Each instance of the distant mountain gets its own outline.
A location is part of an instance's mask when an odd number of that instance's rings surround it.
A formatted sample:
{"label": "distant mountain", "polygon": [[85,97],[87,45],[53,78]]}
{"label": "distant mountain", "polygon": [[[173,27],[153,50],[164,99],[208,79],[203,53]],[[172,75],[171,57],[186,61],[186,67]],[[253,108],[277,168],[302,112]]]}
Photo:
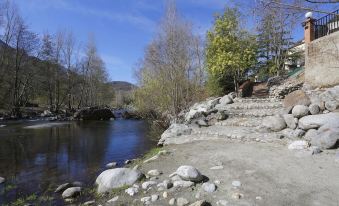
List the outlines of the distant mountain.
{"label": "distant mountain", "polygon": [[110,83],[115,91],[118,91],[129,92],[137,88],[138,87],[133,84],[128,82],[122,81],[114,81],[110,82]]}

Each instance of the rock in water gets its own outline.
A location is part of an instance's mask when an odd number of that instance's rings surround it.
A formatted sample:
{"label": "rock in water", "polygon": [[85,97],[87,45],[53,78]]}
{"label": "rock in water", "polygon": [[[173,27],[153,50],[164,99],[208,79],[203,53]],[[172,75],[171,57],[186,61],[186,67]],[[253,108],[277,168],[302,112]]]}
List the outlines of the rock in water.
{"label": "rock in water", "polygon": [[263,119],[262,126],[263,126],[268,129],[272,131],[276,131],[277,132],[283,130],[287,126],[285,121],[282,117],[278,116],[268,116]]}
{"label": "rock in water", "polygon": [[203,176],[201,174],[197,169],[191,166],[181,166],[177,169],[176,174],[182,178],[184,180],[195,182],[199,182],[203,180]]}
{"label": "rock in water", "polygon": [[311,142],[312,146],[316,146],[320,148],[321,149],[329,149],[333,148],[336,144],[339,138],[339,128],[335,128],[329,127],[325,125],[326,126],[321,127],[317,132],[317,135],[316,135],[311,138]]}
{"label": "rock in water", "polygon": [[283,102],[283,104],[285,108],[292,106],[292,107],[298,105],[302,105],[307,106],[311,104],[311,102],[309,98],[304,91],[300,90],[298,90],[291,93],[286,96]]}
{"label": "rock in water", "polygon": [[292,113],[294,117],[299,118],[303,117],[308,115],[309,111],[309,108],[307,106],[301,105],[297,105],[292,109]]}
{"label": "rock in water", "polygon": [[332,125],[332,127],[339,127],[339,113],[326,113],[328,114],[324,114],[312,115],[306,116],[300,119],[299,120],[299,128],[303,129],[304,130],[312,129],[316,129],[326,124],[327,125]]}
{"label": "rock in water", "polygon": [[68,188],[72,187],[72,184],[68,183],[65,183],[61,185],[56,188],[55,193],[62,192]]}
{"label": "rock in water", "polygon": [[113,168],[117,166],[117,162],[113,162],[106,164],[106,168]]}
{"label": "rock in water", "polygon": [[96,180],[96,184],[98,185],[98,193],[104,193],[115,188],[118,188],[127,185],[131,185],[142,178],[144,176],[143,175],[140,171],[127,168],[115,168],[117,169],[113,169],[107,170],[103,172],[98,176]]}
{"label": "rock in water", "polygon": [[0,178],[0,184],[1,184],[5,182],[5,178],[1,177]]}
{"label": "rock in water", "polygon": [[216,191],[216,185],[212,183],[203,183],[202,185],[202,189],[206,192],[211,193],[215,191]]}
{"label": "rock in water", "polygon": [[300,141],[302,140],[298,141],[295,141],[288,146],[288,149],[291,150],[300,150],[307,149],[309,146],[308,142],[304,141]]}
{"label": "rock in water", "polygon": [[312,115],[319,114],[320,112],[320,107],[319,106],[315,104],[311,104],[309,107],[309,110]]}
{"label": "rock in water", "polygon": [[65,199],[69,198],[73,198],[79,195],[80,195],[81,189],[81,187],[72,187],[67,189],[62,193],[62,197]]}
{"label": "rock in water", "polygon": [[90,107],[88,108],[84,108],[78,111],[74,114],[74,118],[76,119],[89,120],[110,120],[111,118],[115,118],[115,117],[112,111],[108,108]]}

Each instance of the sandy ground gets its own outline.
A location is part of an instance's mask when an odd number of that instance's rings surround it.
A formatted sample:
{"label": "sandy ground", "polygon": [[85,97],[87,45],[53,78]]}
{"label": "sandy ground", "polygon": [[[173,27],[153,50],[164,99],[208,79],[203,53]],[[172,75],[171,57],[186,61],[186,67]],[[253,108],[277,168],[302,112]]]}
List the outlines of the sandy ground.
{"label": "sandy ground", "polygon": [[[173,145],[163,148],[171,152],[168,156],[162,156],[157,160],[143,165],[139,168],[145,173],[152,169],[157,169],[163,172],[157,181],[160,182],[165,179],[181,165],[191,165],[199,169],[201,173],[209,178],[209,182],[220,181],[217,190],[212,193],[201,192],[201,184],[197,184],[195,187],[178,190],[168,190],[169,197],[165,199],[162,196],[162,192],[157,191],[156,187],[146,193],[141,192],[136,196],[131,198],[124,195],[119,198],[120,202],[131,202],[127,205],[131,204],[133,199],[137,199],[154,194],[159,194],[162,198],[151,205],[167,205],[170,198],[184,197],[192,203],[195,201],[203,199],[207,200],[214,206],[218,200],[226,200],[230,206],[243,205],[292,206],[339,206],[339,163],[335,161],[335,150],[327,151],[317,155],[311,155],[301,152],[293,151],[289,151],[286,146],[272,144],[252,143],[232,143],[219,140],[213,141],[203,141],[180,145]],[[233,180],[239,180],[242,184],[238,189],[232,186]],[[210,167],[223,164],[223,169],[219,170],[211,170]],[[235,199],[231,196],[235,193],[243,194],[243,198]],[[198,192],[200,196],[198,199],[195,197]],[[140,200],[138,204],[135,201],[133,205],[140,205]]]}

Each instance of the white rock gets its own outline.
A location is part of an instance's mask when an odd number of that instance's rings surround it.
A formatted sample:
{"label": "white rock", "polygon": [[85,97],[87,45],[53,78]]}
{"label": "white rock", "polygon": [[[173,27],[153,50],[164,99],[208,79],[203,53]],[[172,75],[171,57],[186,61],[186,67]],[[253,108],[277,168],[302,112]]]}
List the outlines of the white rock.
{"label": "white rock", "polygon": [[168,196],[168,192],[164,191],[166,192],[163,192],[163,196],[162,194],[163,198],[165,198],[165,200]]}
{"label": "white rock", "polygon": [[335,111],[338,107],[339,105],[337,101],[329,101],[325,102],[325,108],[329,111]]}
{"label": "white rock", "polygon": [[80,195],[81,191],[81,187],[71,187],[67,189],[62,193],[62,195],[63,199],[72,198],[77,196]]}
{"label": "white rock", "polygon": [[164,180],[163,182],[158,184],[157,187],[163,187],[165,189],[171,189],[169,188],[173,187],[173,183],[172,183],[168,180]]}
{"label": "white rock", "polygon": [[286,123],[289,128],[294,129],[297,127],[298,120],[297,118],[293,118],[295,117],[291,114],[287,114],[283,115],[283,117]]}
{"label": "white rock", "polygon": [[180,187],[185,188],[190,187],[194,185],[194,182],[182,180],[177,180],[179,181],[174,181],[173,183],[173,187]]}
{"label": "white rock", "polygon": [[149,187],[157,184],[157,182],[153,181],[147,181],[143,183],[142,184],[142,189],[147,190]]}
{"label": "white rock", "polygon": [[276,131],[277,132],[282,130],[287,127],[285,120],[281,117],[277,115],[275,116],[269,116],[264,118],[262,124],[263,127],[268,129],[272,131]]}
{"label": "white rock", "polygon": [[173,138],[178,137],[184,135],[190,135],[192,131],[192,128],[184,124],[173,124],[161,135],[161,139],[159,140],[159,144],[163,144],[168,138]]}
{"label": "white rock", "polygon": [[199,182],[202,181],[203,177],[199,171],[195,167],[191,166],[183,165],[185,166],[181,166],[177,169],[176,174],[178,175],[184,180],[195,182]]}
{"label": "white rock", "polygon": [[113,162],[106,164],[106,168],[113,168],[117,166],[117,162]]}
{"label": "white rock", "polygon": [[0,178],[0,184],[1,184],[5,182],[5,178],[1,177]]}
{"label": "white rock", "polygon": [[262,200],[262,197],[258,196],[257,195],[256,200]]}
{"label": "white rock", "polygon": [[233,103],[233,99],[228,95],[223,96],[219,101],[219,104],[223,105],[223,106],[228,104],[232,104]]}
{"label": "white rock", "polygon": [[115,196],[115,197],[107,201],[107,203],[112,203],[118,201],[119,197],[120,196]]}
{"label": "white rock", "polygon": [[216,166],[209,168],[212,170],[220,170],[224,168],[221,164],[220,166]]}
{"label": "white rock", "polygon": [[202,189],[206,192],[211,193],[215,191],[216,189],[216,185],[212,183],[210,183],[206,182],[208,183],[203,183],[202,185]]}
{"label": "white rock", "polygon": [[308,148],[309,147],[309,143],[308,142],[303,140],[298,140],[300,141],[295,141],[291,143],[288,147],[289,150],[303,150]]}
{"label": "white rock", "polygon": [[153,170],[151,170],[147,172],[148,175],[153,176],[158,176],[162,174],[163,173],[156,169]]}
{"label": "white rock", "polygon": [[135,187],[131,187],[127,189],[126,188],[125,193],[126,193],[131,196],[132,196],[136,195],[139,191],[139,189]]}
{"label": "white rock", "polygon": [[176,199],[175,198],[171,198],[169,201],[169,205],[174,205],[176,203]]}
{"label": "white rock", "polygon": [[[63,192],[64,191],[68,188],[72,187],[72,184],[68,183],[63,183],[65,184],[60,185],[56,188],[55,193]],[[0,178],[0,185],[1,183],[1,176]]]}
{"label": "white rock", "polygon": [[322,114],[305,116],[299,120],[299,128],[303,129],[304,130],[312,129],[316,129],[326,124],[326,125],[330,125],[333,127],[339,127],[339,113],[337,113],[333,112],[333,113]]}
{"label": "white rock", "polygon": [[118,168],[114,169],[110,169],[103,172],[98,176],[96,180],[96,184],[98,185],[98,189],[97,192],[100,193],[104,193],[111,190],[115,188],[118,188],[127,185],[131,185],[142,178],[143,174],[140,171],[127,168]]}
{"label": "white rock", "polygon": [[177,206],[185,206],[189,204],[189,202],[186,198],[180,197],[179,197],[176,202],[177,202]]}
{"label": "white rock", "polygon": [[159,199],[159,195],[157,194],[155,194],[151,196],[151,201],[154,202],[158,200]]}
{"label": "white rock", "polygon": [[338,141],[339,139],[339,127],[332,127],[329,125],[325,125],[318,129],[317,134],[311,138],[311,145],[319,147],[321,149],[330,149],[334,147]]}
{"label": "white rock", "polygon": [[147,197],[140,198],[142,199],[140,201],[144,203],[150,201],[151,201],[151,197],[147,196]]}
{"label": "white rock", "polygon": [[305,116],[308,115],[309,111],[309,108],[307,106],[303,105],[297,105],[293,107],[292,112],[293,116],[297,118],[300,118]]}
{"label": "white rock", "polygon": [[94,205],[95,203],[95,201],[93,199],[92,201],[88,201],[82,204],[85,205]]}
{"label": "white rock", "polygon": [[232,184],[234,187],[240,187],[241,186],[241,182],[236,180],[237,181],[233,181]]}

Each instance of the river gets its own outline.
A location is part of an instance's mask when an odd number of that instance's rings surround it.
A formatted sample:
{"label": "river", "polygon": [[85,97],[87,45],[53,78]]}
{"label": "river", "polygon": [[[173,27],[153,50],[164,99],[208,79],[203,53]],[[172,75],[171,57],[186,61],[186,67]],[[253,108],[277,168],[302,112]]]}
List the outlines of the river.
{"label": "river", "polygon": [[60,194],[53,194],[56,186],[66,182],[81,181],[88,188],[93,187],[97,175],[104,170],[106,164],[116,160],[121,167],[125,160],[139,157],[156,145],[156,142],[149,137],[150,129],[148,122],[132,120],[113,120],[115,121],[71,122],[62,122],[30,121],[0,122],[0,124],[7,125],[0,128],[0,176],[6,178],[6,182],[0,185],[0,205],[7,204],[17,201],[21,198],[46,205],[62,205]]}

